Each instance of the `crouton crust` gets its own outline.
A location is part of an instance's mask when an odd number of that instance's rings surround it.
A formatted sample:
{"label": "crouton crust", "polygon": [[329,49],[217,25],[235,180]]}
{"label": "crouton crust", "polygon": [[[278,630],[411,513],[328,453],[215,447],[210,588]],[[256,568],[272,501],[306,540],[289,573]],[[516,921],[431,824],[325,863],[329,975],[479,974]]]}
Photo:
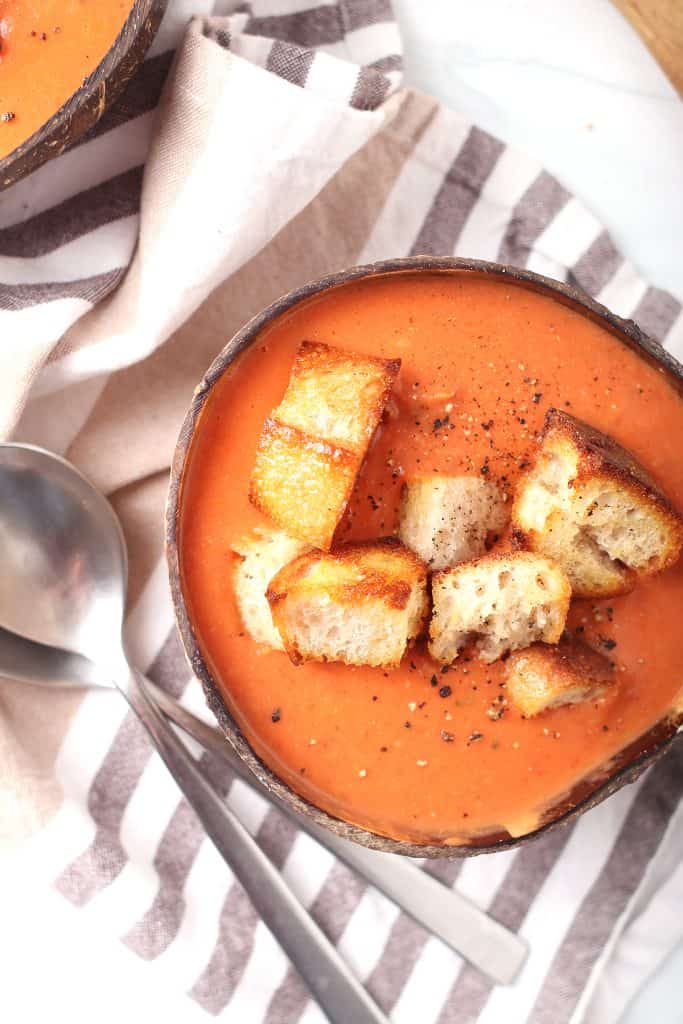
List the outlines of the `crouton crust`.
{"label": "crouton crust", "polygon": [[318,342],[303,342],[299,348],[285,393],[280,404],[266,420],[258,443],[249,496],[252,503],[290,535],[322,550],[329,550],[337,526],[343,515],[400,366],[400,359],[387,360],[344,351]]}
{"label": "crouton crust", "polygon": [[542,441],[556,434],[571,440],[579,453],[578,471],[575,479],[577,483],[599,476],[617,481],[646,500],[658,506],[662,513],[672,516],[672,525],[679,531],[683,543],[683,520],[666,495],[642,464],[626,449],[611,437],[565,411],[552,407],[547,411],[541,436]]}
{"label": "crouton crust", "polygon": [[288,534],[321,549],[329,549],[334,532],[344,512],[352,491],[359,467],[359,460],[357,455],[318,439],[270,417],[265,423],[258,445],[249,496],[252,503],[267,515]]}
{"label": "crouton crust", "polygon": [[615,680],[614,664],[585,643],[565,635],[557,645],[538,643],[511,654],[506,664],[506,685],[508,697],[526,718],[562,705],[600,699]]}
{"label": "crouton crust", "polygon": [[633,455],[608,436],[566,412],[553,408],[548,411],[539,441],[539,451],[533,465],[519,481],[512,510],[513,539],[518,547],[542,552],[559,561],[569,573],[574,594],[580,597],[612,597],[632,590],[640,575],[650,575],[671,566],[678,558],[683,544],[683,520],[655,480]]}
{"label": "crouton crust", "polygon": [[400,368],[401,360],[365,356],[333,347],[321,342],[304,341],[300,345],[291,372],[287,389],[280,404],[273,414],[279,420],[358,454],[364,454],[378,424]]}
{"label": "crouton crust", "polygon": [[[339,582],[329,589],[330,596],[338,603],[352,607],[367,598],[380,598],[389,608],[406,609],[414,584],[427,582],[427,570],[423,562],[394,536],[343,544],[333,549],[328,555],[342,571]],[[287,565],[270,581],[266,596],[272,607],[285,598],[291,589],[305,580],[312,566],[318,564],[323,557],[318,551],[304,553]],[[354,576],[353,569],[361,571]]]}
{"label": "crouton crust", "polygon": [[427,571],[423,563],[394,537],[341,545],[328,553],[310,552],[295,559],[279,571],[269,584],[266,593],[272,615],[291,660],[296,664],[307,660],[340,661],[350,664],[390,667],[399,663],[406,648],[424,629],[428,612]]}

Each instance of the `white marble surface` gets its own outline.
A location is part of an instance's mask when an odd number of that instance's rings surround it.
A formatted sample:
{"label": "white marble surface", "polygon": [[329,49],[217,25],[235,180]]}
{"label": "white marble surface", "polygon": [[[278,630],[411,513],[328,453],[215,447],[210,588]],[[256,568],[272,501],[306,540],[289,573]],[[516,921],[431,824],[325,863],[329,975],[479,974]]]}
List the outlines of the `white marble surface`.
{"label": "white marble surface", "polygon": [[683,297],[683,103],[633,30],[608,0],[393,0],[405,43],[407,81],[467,114],[483,128],[533,154],[605,222],[618,245],[651,282]]}
{"label": "white marble surface", "polygon": [[[605,0],[393,0],[405,40],[408,81],[466,113],[481,126],[536,155],[605,222],[623,250],[655,284],[667,287],[683,298],[681,170],[683,166],[683,105],[636,37]],[[57,895],[23,891],[10,876],[0,878],[0,907],[14,928],[0,930],[3,1007],[12,1007],[11,1024],[35,1024],[69,1015],[69,1020],[117,1024],[124,1020],[169,1021],[190,1024],[201,1017],[193,1003],[161,995],[152,969],[90,927],[74,928],[75,910]],[[623,1024],[681,1024],[679,1004],[683,949],[664,966],[659,982],[644,993]]]}

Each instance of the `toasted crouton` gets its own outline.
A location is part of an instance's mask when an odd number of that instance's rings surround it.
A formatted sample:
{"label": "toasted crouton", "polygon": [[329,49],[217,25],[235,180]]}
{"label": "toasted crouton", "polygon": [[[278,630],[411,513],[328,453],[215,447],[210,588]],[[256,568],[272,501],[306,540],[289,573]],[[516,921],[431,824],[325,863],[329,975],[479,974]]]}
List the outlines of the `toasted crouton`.
{"label": "toasted crouton", "polygon": [[609,660],[581,641],[563,638],[556,647],[540,642],[511,655],[506,665],[507,695],[526,718],[558,706],[596,700],[602,697],[615,678],[614,667]]}
{"label": "toasted crouton", "polygon": [[546,558],[526,552],[514,552],[510,554],[493,554],[435,574],[432,580],[433,611],[430,627],[429,651],[435,659],[446,664],[455,660],[464,646],[473,642],[482,661],[492,662],[509,652],[540,640],[550,643],[558,642],[564,628],[571,595],[569,581],[560,567]]}
{"label": "toasted crouton", "polygon": [[413,550],[435,571],[478,557],[484,553],[489,536],[503,529],[508,517],[504,496],[495,483],[473,476],[447,476],[435,474],[422,476],[411,481],[404,486],[400,512],[399,535],[402,541]]}
{"label": "toasted crouton", "polygon": [[351,665],[390,666],[398,664],[407,646],[424,629],[428,608],[426,566],[394,537],[341,545],[329,553],[313,552],[300,556],[281,570],[270,583],[267,592],[273,619],[292,661],[299,663],[307,660],[338,661]]}
{"label": "toasted crouton", "polygon": [[273,415],[281,422],[299,429],[303,432],[360,455],[364,455],[382,414],[400,367],[400,360],[386,360],[345,351],[321,343],[305,341],[300,345],[285,395]]}
{"label": "toasted crouton", "polygon": [[512,512],[515,534],[523,544],[558,561],[568,574],[575,595],[585,597],[607,597],[630,591],[638,577],[655,573],[671,565],[678,559],[683,541],[683,520],[650,476],[631,454],[609,437],[570,415],[552,408],[547,414],[537,459],[518,486]]}
{"label": "toasted crouton", "polygon": [[289,534],[323,550],[329,550],[335,530],[347,506],[355,481],[400,367],[400,360],[385,360],[342,351],[320,343],[304,342],[299,349],[282,402],[266,421],[259,442],[250,488],[251,501]]}
{"label": "toasted crouton", "polygon": [[327,549],[352,492],[359,466],[359,460],[354,454],[304,434],[296,428],[286,426],[270,418],[265,424],[259,442],[251,483],[250,497],[253,503],[268,515],[287,533],[317,548]]}
{"label": "toasted crouton", "polygon": [[234,567],[234,589],[240,615],[245,628],[257,643],[276,650],[285,650],[278,630],[273,623],[266,592],[269,582],[281,568],[306,550],[308,545],[277,530],[257,529],[250,535],[242,538],[233,544],[233,551],[240,556]]}

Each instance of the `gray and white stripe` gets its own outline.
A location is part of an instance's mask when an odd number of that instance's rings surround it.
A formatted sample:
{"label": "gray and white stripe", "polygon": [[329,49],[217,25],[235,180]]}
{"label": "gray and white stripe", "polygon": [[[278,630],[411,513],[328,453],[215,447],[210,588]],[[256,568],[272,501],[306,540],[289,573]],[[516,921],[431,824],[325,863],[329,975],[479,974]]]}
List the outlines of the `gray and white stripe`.
{"label": "gray and white stripe", "polygon": [[[175,23],[173,2],[160,32],[170,48],[150,55],[121,98],[88,133],[66,153],[4,195],[0,210],[0,309],[29,317],[36,306],[60,299],[83,300],[72,307],[72,323],[83,313],[82,301],[94,306],[117,287],[132,256],[132,247],[106,235],[99,241],[92,233],[124,217],[136,217],[139,209],[143,164],[151,135],[152,121],[141,124],[159,102],[178,38],[165,29],[166,23]],[[294,84],[306,87],[310,75],[326,82],[325,94],[360,110],[375,110],[399,82],[394,74],[401,57],[381,46],[369,53],[368,66],[352,66],[322,51],[327,43],[344,43],[349,35],[393,23],[387,0],[341,0],[337,3],[305,6],[290,14],[264,16],[245,13],[205,20],[205,35],[222,46]],[[71,254],[58,251],[70,243],[84,242],[88,238],[88,274],[76,279],[60,280],[60,267],[68,266]],[[47,253],[55,253],[54,269],[35,280],[35,262]],[[17,256],[24,262],[21,268],[11,266]],[[391,65],[391,76],[381,68],[386,61]],[[263,4],[254,4],[255,10],[264,10]]]}

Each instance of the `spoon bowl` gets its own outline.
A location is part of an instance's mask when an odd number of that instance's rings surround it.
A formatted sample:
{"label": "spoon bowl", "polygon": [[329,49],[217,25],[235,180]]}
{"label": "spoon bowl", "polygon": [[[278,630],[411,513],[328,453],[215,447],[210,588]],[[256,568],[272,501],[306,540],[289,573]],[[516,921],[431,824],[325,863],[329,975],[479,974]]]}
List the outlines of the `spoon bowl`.
{"label": "spoon bowl", "polygon": [[110,505],[75,468],[61,458],[36,447],[3,443],[0,448],[0,549],[3,559],[3,571],[0,575],[0,622],[5,628],[39,642],[86,655],[96,661],[120,653],[120,626],[123,620],[127,579],[127,556],[121,528]]}
{"label": "spoon bowl", "polygon": [[[259,914],[286,952],[332,1024],[387,1024],[386,1018],[290,890],[279,873],[197,765],[149,693],[142,675],[128,663],[122,637],[127,577],[126,548],[121,528],[110,505],[72,465],[49,452],[28,445],[0,444],[0,551],[5,560],[0,577],[0,627],[26,639],[91,660],[101,678],[117,687],[139,720],[220,854],[243,885]],[[18,672],[21,652],[15,644],[15,668]]]}

